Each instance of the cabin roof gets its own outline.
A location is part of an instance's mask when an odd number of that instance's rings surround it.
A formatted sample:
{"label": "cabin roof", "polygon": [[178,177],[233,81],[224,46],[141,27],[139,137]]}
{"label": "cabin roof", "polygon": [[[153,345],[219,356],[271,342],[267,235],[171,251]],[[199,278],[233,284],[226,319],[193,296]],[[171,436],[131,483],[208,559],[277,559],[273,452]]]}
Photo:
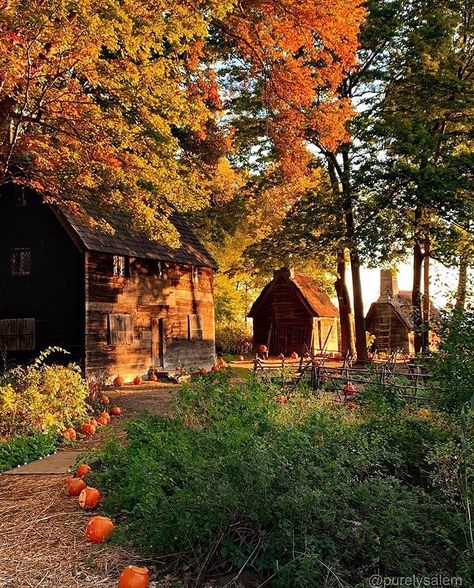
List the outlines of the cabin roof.
{"label": "cabin roof", "polygon": [[274,278],[266,285],[257,299],[252,306],[248,314],[249,318],[256,316],[266,300],[281,279],[285,279],[294,285],[303,302],[313,316],[333,318],[338,316],[338,310],[332,302],[327,294],[313,278],[307,275],[300,273],[293,273],[283,269],[276,272]]}
{"label": "cabin roof", "polygon": [[[209,267],[213,269],[218,269],[217,263],[177,211],[173,212],[170,219],[180,236],[181,246],[177,248],[173,248],[161,242],[153,240],[143,233],[135,234],[126,229],[119,211],[108,212],[105,220],[115,230],[111,234],[100,228],[89,226],[86,221],[63,210],[53,209],[66,229],[72,230],[74,239],[87,250],[111,254],[154,259],[190,265]],[[101,220],[97,213],[90,211],[90,215],[96,220]]]}

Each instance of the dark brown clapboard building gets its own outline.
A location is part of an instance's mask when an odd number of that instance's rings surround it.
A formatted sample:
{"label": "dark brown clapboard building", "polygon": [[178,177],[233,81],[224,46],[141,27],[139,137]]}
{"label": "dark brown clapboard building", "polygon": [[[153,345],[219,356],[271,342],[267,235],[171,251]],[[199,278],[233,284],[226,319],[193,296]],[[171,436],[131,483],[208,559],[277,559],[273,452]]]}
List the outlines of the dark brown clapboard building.
{"label": "dark brown clapboard building", "polygon": [[275,271],[272,281],[267,284],[253,305],[248,316],[253,319],[254,344],[256,351],[261,344],[267,345],[270,355],[277,355],[281,353],[288,355],[294,352],[302,354],[308,349],[316,351],[323,348],[331,352],[337,352],[339,348],[338,339],[338,311],[324,290],[310,276],[285,268]]}
{"label": "dark brown clapboard building", "polygon": [[150,368],[173,370],[179,365],[186,367],[210,367],[214,362],[215,352],[213,279],[216,263],[177,213],[171,218],[181,237],[181,248],[174,249],[141,235],[133,234],[124,229],[117,213],[108,213],[107,220],[115,229],[114,234],[91,227],[80,219],[47,204],[34,192],[17,187],[5,186],[0,194],[0,350],[6,352],[8,361],[25,362],[49,346],[59,346],[70,352],[72,359],[79,362],[88,375],[105,371],[112,377],[119,374],[126,378],[147,373]]}
{"label": "dark brown clapboard building", "polygon": [[[366,317],[366,328],[369,333],[375,336],[375,340],[378,351],[387,352],[401,351],[408,353],[414,353],[414,336],[412,291],[400,291],[398,287],[397,273],[395,269],[389,269],[380,271],[380,295],[376,302],[372,303]],[[432,321],[437,321],[440,316],[439,310],[430,303],[430,313]],[[431,335],[430,345],[436,346],[435,336]]]}

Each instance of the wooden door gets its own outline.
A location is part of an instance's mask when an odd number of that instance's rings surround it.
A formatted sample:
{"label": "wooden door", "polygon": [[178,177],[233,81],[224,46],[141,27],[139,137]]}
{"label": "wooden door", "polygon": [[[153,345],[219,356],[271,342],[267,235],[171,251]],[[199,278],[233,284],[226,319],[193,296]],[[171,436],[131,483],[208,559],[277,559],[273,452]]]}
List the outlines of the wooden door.
{"label": "wooden door", "polygon": [[151,333],[152,337],[151,350],[151,358],[152,366],[162,368],[164,367],[164,319],[152,318],[151,321]]}

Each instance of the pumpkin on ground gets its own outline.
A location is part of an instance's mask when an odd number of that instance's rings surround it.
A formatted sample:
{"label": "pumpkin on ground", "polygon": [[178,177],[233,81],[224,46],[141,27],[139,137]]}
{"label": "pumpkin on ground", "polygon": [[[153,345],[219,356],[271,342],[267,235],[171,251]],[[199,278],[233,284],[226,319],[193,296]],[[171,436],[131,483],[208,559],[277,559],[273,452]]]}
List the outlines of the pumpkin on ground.
{"label": "pumpkin on ground", "polygon": [[117,406],[115,406],[110,409],[110,413],[114,416],[119,416],[121,413],[121,408]]}
{"label": "pumpkin on ground", "polygon": [[105,418],[109,423],[111,420],[111,418],[109,413],[105,411],[103,411],[99,414],[99,418]]}
{"label": "pumpkin on ground", "polygon": [[259,353],[266,353],[268,350],[266,345],[262,344],[259,347]]}
{"label": "pumpkin on ground", "polygon": [[76,432],[73,428],[66,428],[62,433],[62,435],[66,440],[71,441],[75,441],[77,437]]}
{"label": "pumpkin on ground", "polygon": [[277,402],[281,404],[285,404],[288,403],[288,396],[284,395],[281,395],[277,397]]}
{"label": "pumpkin on ground", "polygon": [[89,423],[83,423],[81,426],[81,432],[86,435],[90,436],[94,435],[96,431],[96,427],[93,424]]}
{"label": "pumpkin on ground", "polygon": [[111,519],[107,517],[99,516],[95,516],[90,519],[85,528],[87,538],[90,542],[97,543],[101,543],[105,541],[112,533],[115,527]]}
{"label": "pumpkin on ground", "polygon": [[148,377],[148,381],[155,382],[159,381],[158,380],[158,378],[155,373],[151,373]]}
{"label": "pumpkin on ground", "polygon": [[290,358],[294,360],[299,358],[298,354],[296,352],[292,352],[290,356]]}
{"label": "pumpkin on ground", "polygon": [[118,588],[147,588],[149,585],[149,570],[145,567],[140,567],[129,565],[123,571],[119,579]]}
{"label": "pumpkin on ground", "polygon": [[136,385],[140,385],[142,382],[142,380],[140,376],[136,376],[133,380],[133,384]]}
{"label": "pumpkin on ground", "polygon": [[354,402],[348,402],[346,405],[348,409],[352,411],[353,410],[355,409],[356,405]]}
{"label": "pumpkin on ground", "polygon": [[86,487],[80,492],[78,501],[81,507],[86,510],[91,510],[95,509],[98,505],[100,501],[101,497],[100,492],[96,488],[90,487]]}
{"label": "pumpkin on ground", "polygon": [[349,396],[353,396],[356,392],[356,390],[354,386],[351,382],[348,382],[344,385],[343,390],[344,395]]}
{"label": "pumpkin on ground", "polygon": [[86,487],[86,483],[80,478],[75,478],[71,476],[66,479],[63,489],[64,488],[66,494],[70,496],[79,496],[82,491]]}
{"label": "pumpkin on ground", "polygon": [[223,367],[225,366],[225,362],[223,358],[221,357],[219,357],[216,362],[216,363],[219,367]]}
{"label": "pumpkin on ground", "polygon": [[205,375],[207,374],[207,370],[204,368],[200,368],[198,373],[200,374],[198,375]]}
{"label": "pumpkin on ground", "polygon": [[102,395],[100,401],[103,405],[108,405],[110,401],[109,399],[106,395]]}
{"label": "pumpkin on ground", "polygon": [[113,385],[116,387],[120,387],[124,385],[124,380],[121,376],[117,376],[113,381]]}
{"label": "pumpkin on ground", "polygon": [[212,372],[219,372],[220,368],[218,365],[213,365],[211,369]]}
{"label": "pumpkin on ground", "polygon": [[82,463],[76,468],[76,476],[79,478],[83,478],[85,475],[91,471],[91,467],[88,464]]}
{"label": "pumpkin on ground", "polygon": [[280,353],[278,357],[279,360],[283,360],[285,359],[285,355],[282,353]]}
{"label": "pumpkin on ground", "polygon": [[92,416],[89,420],[89,423],[94,426],[97,427],[97,420],[93,417]]}
{"label": "pumpkin on ground", "polygon": [[98,425],[103,426],[105,426],[109,424],[109,419],[103,416],[99,416],[97,420]]}

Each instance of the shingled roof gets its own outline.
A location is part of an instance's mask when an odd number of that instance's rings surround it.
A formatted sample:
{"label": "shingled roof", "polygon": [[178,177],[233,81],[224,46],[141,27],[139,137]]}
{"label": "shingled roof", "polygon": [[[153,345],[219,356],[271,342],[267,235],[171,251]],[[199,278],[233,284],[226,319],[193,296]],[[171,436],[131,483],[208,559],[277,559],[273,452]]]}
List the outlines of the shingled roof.
{"label": "shingled roof", "polygon": [[283,267],[275,273],[273,280],[266,285],[250,310],[248,316],[252,317],[257,313],[258,309],[271,292],[276,282],[282,279],[288,279],[296,288],[298,293],[312,315],[316,317],[326,317],[331,318],[339,316],[338,310],[332,302],[327,294],[313,278],[305,274],[299,273],[294,273]]}
{"label": "shingled roof", "polygon": [[[89,226],[84,220],[65,211],[56,209],[54,211],[60,220],[71,235],[86,250],[117,255],[123,255],[141,258],[146,258],[217,269],[217,263],[202,244],[177,211],[169,218],[179,233],[181,244],[180,248],[173,248],[161,242],[155,241],[144,234],[135,234],[126,229],[119,212],[108,212],[105,219],[114,230],[111,234],[99,228]],[[96,213],[90,212],[96,220],[101,220]]]}

